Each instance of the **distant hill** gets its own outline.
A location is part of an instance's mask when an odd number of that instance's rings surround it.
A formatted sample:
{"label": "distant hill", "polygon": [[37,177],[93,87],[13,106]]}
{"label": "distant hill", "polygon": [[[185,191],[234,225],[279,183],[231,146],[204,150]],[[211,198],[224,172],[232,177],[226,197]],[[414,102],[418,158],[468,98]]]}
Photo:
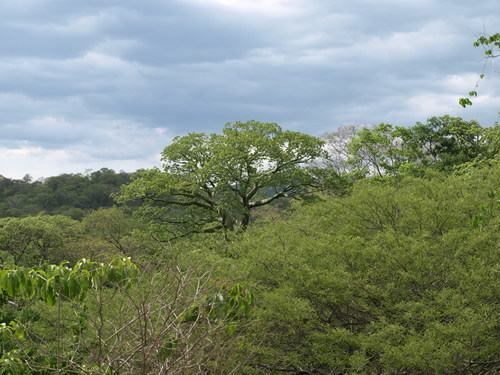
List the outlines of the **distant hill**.
{"label": "distant hill", "polygon": [[102,207],[111,207],[114,203],[110,195],[118,190],[120,186],[130,182],[133,173],[119,172],[107,168],[103,168],[97,171],[87,174],[63,174],[34,181],[27,175],[21,180],[7,178],[0,175],[0,217],[22,217],[43,212],[50,214],[60,214],[76,219],[82,219],[85,210],[96,209]]}

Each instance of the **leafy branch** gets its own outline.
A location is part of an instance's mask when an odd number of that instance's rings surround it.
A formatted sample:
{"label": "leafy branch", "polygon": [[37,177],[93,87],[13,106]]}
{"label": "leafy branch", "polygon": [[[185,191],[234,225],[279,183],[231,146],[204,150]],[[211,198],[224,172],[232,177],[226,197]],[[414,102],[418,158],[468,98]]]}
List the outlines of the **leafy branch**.
{"label": "leafy branch", "polygon": [[491,68],[493,72],[497,72],[493,65],[493,60],[500,56],[500,33],[497,33],[493,35],[482,34],[474,43],[474,47],[478,47],[483,46],[484,50],[484,54],[483,58],[484,62],[483,70],[479,77],[473,90],[469,91],[469,97],[459,99],[459,104],[465,108],[472,105],[472,102],[470,98],[477,97],[477,90],[479,86],[479,82],[485,77],[484,73],[488,62],[491,63]]}

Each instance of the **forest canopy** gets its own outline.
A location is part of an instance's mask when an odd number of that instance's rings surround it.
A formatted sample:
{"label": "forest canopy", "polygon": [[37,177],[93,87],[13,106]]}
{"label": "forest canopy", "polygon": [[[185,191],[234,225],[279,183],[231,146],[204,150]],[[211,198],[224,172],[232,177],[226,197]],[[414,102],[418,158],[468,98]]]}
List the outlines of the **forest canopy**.
{"label": "forest canopy", "polygon": [[456,117],[442,115],[407,128],[383,123],[371,127],[345,126],[320,138],[281,129],[277,124],[254,122],[227,124],[220,134],[191,134],[177,138],[162,152],[164,167],[128,174],[104,169],[88,175],[62,175],[41,181],[1,179],[0,202],[6,210],[0,224],[0,374],[217,374],[492,374],[500,371],[498,267],[500,235],[500,125],[488,127]]}

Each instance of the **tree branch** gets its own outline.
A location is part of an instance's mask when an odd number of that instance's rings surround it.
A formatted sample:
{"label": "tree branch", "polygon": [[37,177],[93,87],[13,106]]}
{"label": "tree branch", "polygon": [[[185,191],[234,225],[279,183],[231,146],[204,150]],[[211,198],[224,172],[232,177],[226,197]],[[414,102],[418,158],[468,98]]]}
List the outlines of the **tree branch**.
{"label": "tree branch", "polygon": [[209,210],[213,210],[214,204],[208,204],[198,201],[192,200],[194,201],[179,201],[167,199],[158,198],[154,196],[146,194],[145,197],[146,198],[152,201],[157,202],[163,203],[167,205],[170,204],[184,207],[195,206]]}

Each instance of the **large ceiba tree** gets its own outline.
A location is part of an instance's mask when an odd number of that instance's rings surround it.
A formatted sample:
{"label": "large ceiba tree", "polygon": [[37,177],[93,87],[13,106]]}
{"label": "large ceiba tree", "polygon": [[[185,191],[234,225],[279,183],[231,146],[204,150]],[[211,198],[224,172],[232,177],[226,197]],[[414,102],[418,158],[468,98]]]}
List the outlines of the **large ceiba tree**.
{"label": "large ceiba tree", "polygon": [[162,154],[163,170],[155,168],[143,172],[131,183],[122,188],[117,200],[122,203],[137,200],[141,203],[140,212],[157,224],[162,224],[162,230],[172,231],[173,237],[193,232],[213,232],[220,229],[231,230],[238,228],[244,230],[249,223],[252,210],[285,197],[303,197],[311,193],[318,185],[318,177],[315,168],[306,165],[323,154],[323,141],[318,138],[298,132],[286,131],[276,124],[250,121],[244,123],[240,122],[226,124],[220,134],[191,133],[185,136],[174,138],[172,144],[166,147]]}

